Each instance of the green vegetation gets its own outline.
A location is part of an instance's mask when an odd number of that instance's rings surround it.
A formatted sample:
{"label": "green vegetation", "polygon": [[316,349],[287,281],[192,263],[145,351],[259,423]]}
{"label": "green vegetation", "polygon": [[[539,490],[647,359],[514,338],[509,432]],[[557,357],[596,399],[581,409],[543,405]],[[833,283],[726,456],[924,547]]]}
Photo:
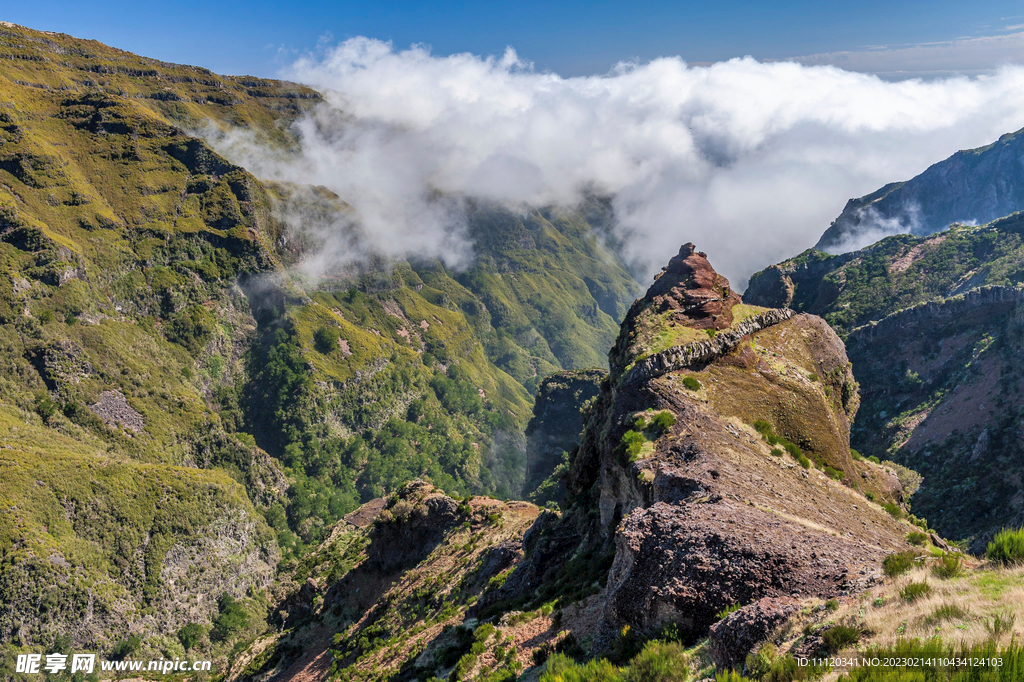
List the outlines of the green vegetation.
{"label": "green vegetation", "polygon": [[177,631],[177,636],[184,649],[187,651],[198,645],[201,641],[205,633],[204,629],[200,624],[193,622],[188,622]]}
{"label": "green vegetation", "polygon": [[945,553],[934,562],[931,569],[933,574],[941,579],[950,579],[958,577],[963,574],[964,570],[962,558],[962,555],[958,553]]}
{"label": "green vegetation", "polygon": [[916,560],[921,554],[915,550],[908,550],[902,552],[891,554],[885,557],[883,561],[883,569],[886,576],[891,577],[896,577],[906,572],[912,568]]}
{"label": "green vegetation", "polygon": [[[871,247],[848,256],[832,256],[811,249],[778,265],[779,269],[793,282],[793,299],[789,304],[794,310],[820,315],[842,334],[871,321],[922,302],[946,296],[967,274],[982,271],[983,275],[975,285],[1016,285],[1024,280],[1020,267],[1024,257],[1020,214],[1014,214],[985,226],[973,227],[955,226],[937,236],[917,237],[901,235],[886,238]],[[759,299],[760,292],[775,292],[778,288],[767,283],[780,271],[766,270],[752,276],[745,299],[760,304],[779,303]],[[895,261],[913,251],[915,259],[906,268],[892,267]],[[800,269],[801,265],[812,263],[817,267]]]}
{"label": "green vegetation", "polygon": [[837,653],[857,643],[860,639],[862,635],[862,631],[858,627],[840,624],[837,624],[825,630],[822,636],[822,641],[825,648],[829,653]]}
{"label": "green vegetation", "polygon": [[694,392],[699,391],[702,387],[700,381],[695,378],[691,376],[685,376],[682,381],[685,388],[689,390]]}
{"label": "green vegetation", "polygon": [[986,559],[1005,565],[1019,564],[1024,561],[1024,528],[1018,529],[1004,529],[998,532],[988,546],[986,552]]}
{"label": "green vegetation", "polygon": [[912,602],[919,598],[923,597],[931,592],[931,587],[925,582],[910,582],[900,590],[900,596],[904,601]]}
{"label": "green vegetation", "polygon": [[737,611],[741,608],[741,604],[735,603],[724,608],[718,612],[715,617],[718,621],[725,618],[731,614]]}
{"label": "green vegetation", "polygon": [[964,619],[967,615],[967,611],[957,604],[944,603],[933,611],[924,621],[929,625],[935,625],[943,622]]}
{"label": "green vegetation", "polygon": [[929,535],[926,533],[918,531],[913,531],[907,534],[907,541],[911,544],[917,546],[924,546],[929,540]]}
{"label": "green vegetation", "polygon": [[547,666],[540,678],[541,682],[686,682],[691,679],[688,663],[688,658],[682,645],[673,641],[649,640],[630,661],[628,665],[620,668],[603,658],[595,659],[582,664],[565,655],[558,653],[552,654],[547,660]]}

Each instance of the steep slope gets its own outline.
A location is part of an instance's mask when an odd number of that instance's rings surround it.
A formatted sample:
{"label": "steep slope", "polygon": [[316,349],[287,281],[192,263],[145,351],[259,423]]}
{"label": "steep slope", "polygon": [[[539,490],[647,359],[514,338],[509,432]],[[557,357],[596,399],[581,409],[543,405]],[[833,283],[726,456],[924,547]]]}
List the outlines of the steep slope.
{"label": "steep slope", "polygon": [[[524,492],[531,493],[537,503],[542,504],[551,501],[561,501],[565,494],[564,485],[560,485],[560,472],[555,470],[568,464],[564,460],[565,455],[577,445],[579,435],[583,427],[582,409],[585,403],[599,395],[601,382],[607,377],[607,371],[592,369],[558,372],[545,378],[541,383],[534,403],[533,414],[526,429],[527,447],[527,472]],[[539,489],[545,479],[553,476],[543,488]]]}
{"label": "steep slope", "polygon": [[821,316],[843,336],[858,327],[902,309],[928,301],[956,295],[984,285],[1014,286],[1024,282],[1024,215],[1014,214],[979,227],[956,226],[928,237],[892,236],[861,250],[834,256],[813,249],[753,274],[743,298],[749,305],[784,306]]}
{"label": "steep slope", "polygon": [[[721,609],[767,597],[835,594],[860,588],[879,578],[881,557],[902,546],[907,528],[861,494],[868,491],[878,500],[899,498],[899,485],[879,467],[849,457],[848,422],[857,408],[856,391],[841,342],[822,320],[810,316],[745,309],[725,281],[691,245],[685,245],[649,290],[631,309],[611,357],[611,379],[589,411],[581,443],[572,455],[568,476],[569,510],[558,520],[548,520],[538,542],[490,603],[521,609],[570,592],[577,599],[599,591],[591,604],[599,615],[578,637],[589,636],[595,652],[610,644],[623,624],[648,635],[670,624],[686,637],[702,637]],[[684,345],[660,350],[665,334],[684,340]],[[637,372],[645,358],[660,359]]]}
{"label": "steep slope", "polygon": [[865,455],[892,460],[919,472],[924,478],[914,498],[914,512],[924,516],[943,536],[968,540],[971,552],[982,553],[994,534],[1002,528],[1024,526],[1024,495],[1022,491],[1021,413],[1021,382],[1024,377],[1021,349],[1024,293],[1017,287],[983,287],[959,296],[911,307],[853,331],[847,339],[849,353],[862,388],[863,410],[853,432],[853,444]]}
{"label": "steep slope", "polygon": [[893,236],[863,250],[833,257],[813,250],[755,274],[743,298],[750,303],[779,304],[822,315],[839,333],[847,335],[848,350],[864,401],[864,409],[852,433],[853,446],[865,455],[893,461],[924,475],[914,499],[914,512],[927,518],[944,536],[966,540],[972,551],[980,552],[1000,527],[1024,523],[1017,438],[1020,398],[1016,387],[1022,370],[1018,358],[1019,334],[1016,321],[1020,286],[1024,278],[1024,220],[1019,212],[980,227],[954,227],[927,237]]}
{"label": "steep slope", "polygon": [[986,223],[1024,209],[1024,177],[1021,173],[1021,165],[1024,160],[1024,130],[1003,135],[995,143],[976,149],[959,151],[908,181],[891,183],[864,197],[850,200],[840,215],[823,234],[814,248],[823,251],[833,251],[874,240],[879,234],[908,233],[917,236],[926,236],[943,230],[953,223],[977,224]]}

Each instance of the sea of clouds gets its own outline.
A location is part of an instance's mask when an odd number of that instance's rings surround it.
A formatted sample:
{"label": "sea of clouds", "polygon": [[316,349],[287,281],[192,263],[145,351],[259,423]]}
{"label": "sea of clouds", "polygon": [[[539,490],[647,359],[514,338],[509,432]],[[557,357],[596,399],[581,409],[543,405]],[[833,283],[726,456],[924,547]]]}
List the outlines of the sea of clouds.
{"label": "sea of clouds", "polygon": [[[354,38],[297,61],[282,75],[322,91],[326,102],[296,123],[301,149],[293,155],[274,152],[239,131],[211,136],[218,150],[263,178],[328,187],[350,206],[347,216],[320,224],[326,244],[313,261],[317,270],[371,253],[388,257],[437,256],[456,268],[471,261],[473,249],[464,237],[466,197],[504,203],[511,207],[577,204],[585,192],[611,196],[626,257],[653,273],[686,241],[693,241],[739,289],[752,272],[811,247],[850,198],[863,195],[886,183],[910,178],[959,149],[981,146],[1024,126],[1024,67],[1008,65],[990,75],[893,82],[832,67],[739,58],[709,66],[692,66],[675,57],[618,65],[605,75],[567,78],[536,70],[509,48],[502,56],[436,55],[421,45],[403,50],[372,38]],[[901,231],[901,225],[887,224],[872,232],[871,238]]]}

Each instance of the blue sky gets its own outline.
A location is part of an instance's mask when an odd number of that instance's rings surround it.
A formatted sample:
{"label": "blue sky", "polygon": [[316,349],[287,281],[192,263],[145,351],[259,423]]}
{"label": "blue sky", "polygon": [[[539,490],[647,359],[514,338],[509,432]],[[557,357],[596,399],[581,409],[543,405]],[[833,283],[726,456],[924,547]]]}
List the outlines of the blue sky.
{"label": "blue sky", "polygon": [[618,61],[679,55],[691,63],[713,62],[747,54],[763,60],[802,57],[813,63],[839,63],[854,70],[908,72],[982,71],[1008,61],[1022,61],[1024,46],[1024,8],[1017,2],[912,1],[812,2],[595,2],[330,2],[325,0],[224,2],[141,0],[86,3],[79,0],[5,0],[0,19],[39,29],[69,33],[167,61],[199,64],[220,73],[274,76],[298,56],[313,50],[326,35],[334,42],[359,35],[393,42],[398,49],[424,42],[438,55],[466,52],[482,55],[499,54],[509,45],[538,68],[568,76],[604,73]]}

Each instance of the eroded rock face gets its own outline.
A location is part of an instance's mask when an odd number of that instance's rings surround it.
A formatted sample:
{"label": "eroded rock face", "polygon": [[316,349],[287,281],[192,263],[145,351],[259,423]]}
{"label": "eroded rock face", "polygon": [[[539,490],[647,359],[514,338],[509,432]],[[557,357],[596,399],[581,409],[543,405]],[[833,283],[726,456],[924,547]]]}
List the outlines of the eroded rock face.
{"label": "eroded rock face", "polygon": [[719,669],[741,668],[745,661],[746,656],[771,637],[774,632],[794,613],[799,609],[799,603],[795,599],[766,597],[743,607],[711,626],[709,633],[709,654]]}
{"label": "eroded rock face", "polygon": [[367,558],[385,574],[393,572],[405,566],[414,564],[427,555],[444,538],[445,532],[459,522],[458,504],[425,481],[417,480],[406,484],[378,515],[371,536],[373,540]]}
{"label": "eroded rock face", "polygon": [[713,269],[704,252],[697,252],[693,243],[687,243],[681,247],[679,253],[671,259],[646,294],[645,300],[652,302],[659,312],[670,310],[679,312],[674,316],[677,322],[686,323],[700,329],[725,329],[732,323],[731,307],[740,301],[740,296],[731,290],[728,280]]}

